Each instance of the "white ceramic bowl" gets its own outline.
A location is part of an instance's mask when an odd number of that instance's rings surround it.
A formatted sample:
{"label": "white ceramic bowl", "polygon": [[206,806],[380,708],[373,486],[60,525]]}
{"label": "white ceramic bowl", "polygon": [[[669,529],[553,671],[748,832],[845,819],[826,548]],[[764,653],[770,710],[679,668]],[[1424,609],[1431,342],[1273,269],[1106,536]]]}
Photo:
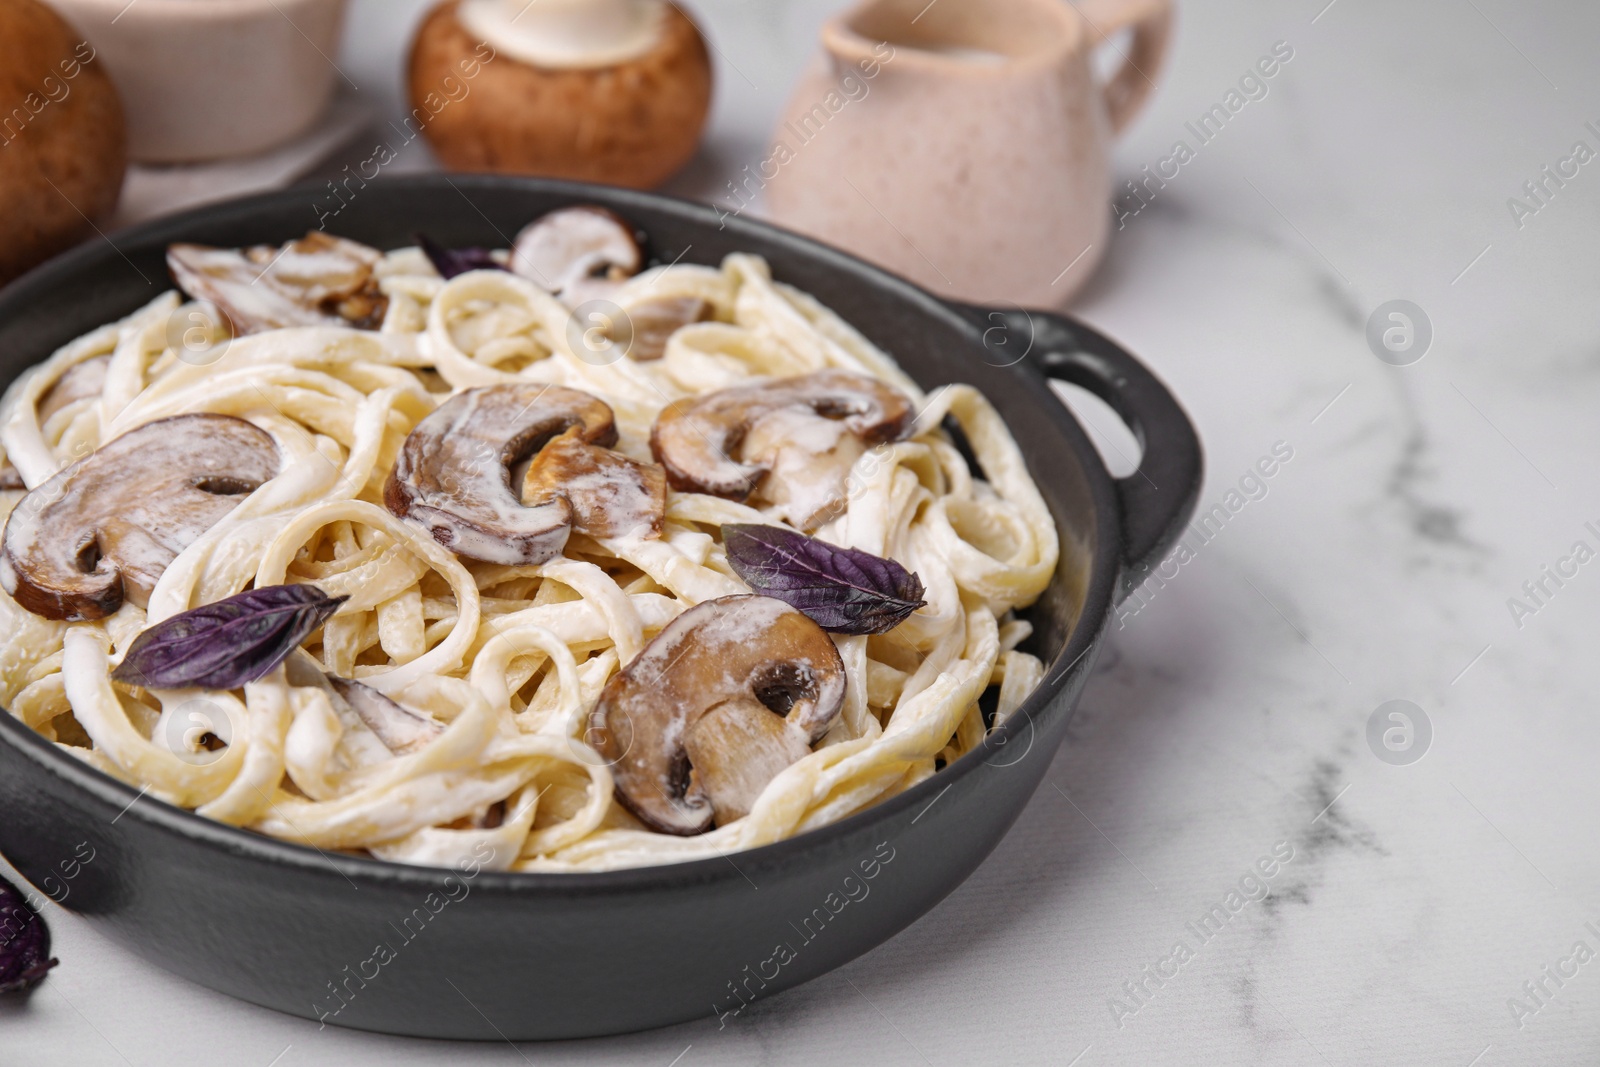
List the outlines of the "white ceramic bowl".
{"label": "white ceramic bowl", "polygon": [[128,120],[130,156],[139,163],[192,162],[252,154],[289,140],[308,129],[322,113],[341,75],[335,65],[345,0],[49,0],[85,36],[121,92]]}

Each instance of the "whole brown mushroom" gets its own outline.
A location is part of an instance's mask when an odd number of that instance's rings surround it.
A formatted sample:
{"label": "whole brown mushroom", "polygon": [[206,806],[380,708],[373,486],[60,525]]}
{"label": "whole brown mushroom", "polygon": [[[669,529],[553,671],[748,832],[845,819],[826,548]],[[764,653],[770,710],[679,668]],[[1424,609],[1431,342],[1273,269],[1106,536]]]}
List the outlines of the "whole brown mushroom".
{"label": "whole brown mushroom", "polygon": [[0,115],[0,285],[94,232],[92,221],[107,217],[116,205],[127,163],[125,117],[117,91],[97,61],[92,47],[57,14],[38,0],[0,0]]}
{"label": "whole brown mushroom", "polygon": [[[606,65],[539,65],[519,59],[469,30],[461,15],[463,0],[447,0],[425,18],[413,44],[408,73],[413,125],[420,128],[443,163],[451,169],[530,174],[640,188],[656,187],[686,164],[696,149],[711,101],[712,77],[706,43],[695,23],[674,3],[662,3],[659,29],[647,50]],[[517,20],[520,27],[543,11],[534,4]]]}

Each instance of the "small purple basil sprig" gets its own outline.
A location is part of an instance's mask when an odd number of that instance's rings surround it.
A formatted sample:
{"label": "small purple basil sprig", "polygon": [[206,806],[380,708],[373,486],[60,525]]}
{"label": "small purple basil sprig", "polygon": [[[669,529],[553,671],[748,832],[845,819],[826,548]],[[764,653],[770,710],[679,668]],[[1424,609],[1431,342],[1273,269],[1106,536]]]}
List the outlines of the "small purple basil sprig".
{"label": "small purple basil sprig", "polygon": [[180,688],[195,687],[224,690],[238,688],[269,673],[347,600],[346,596],[330,597],[312,584],[291,584],[254,589],[173,616],[141,632],[111,677],[115,680],[148,688]]}
{"label": "small purple basil sprig", "polygon": [[414,235],[421,249],[434,267],[444,279],[448,280],[466,272],[483,269],[506,270],[505,266],[493,258],[490,250],[476,247],[457,249],[445,248],[424,234],[419,233]]}
{"label": "small purple basil sprig", "polygon": [[754,524],[728,524],[721,527],[730,567],[756,592],[779,599],[795,607],[830,632],[855,635],[882,634],[898,625],[924,604],[921,579],[896,562],[856,549],[839,547],[786,528]]}
{"label": "small purple basil sprig", "polygon": [[16,888],[4,879],[0,879],[0,994],[22,992],[36,985],[58,961],[50,956],[50,934],[44,921]]}

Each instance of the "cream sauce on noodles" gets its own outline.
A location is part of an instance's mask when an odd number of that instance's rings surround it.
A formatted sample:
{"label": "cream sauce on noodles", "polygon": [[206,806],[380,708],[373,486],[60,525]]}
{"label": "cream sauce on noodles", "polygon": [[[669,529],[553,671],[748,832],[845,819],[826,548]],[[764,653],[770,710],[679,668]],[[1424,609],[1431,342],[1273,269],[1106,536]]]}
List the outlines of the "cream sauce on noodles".
{"label": "cream sauce on noodles", "polygon": [[[272,330],[235,339],[207,366],[184,361],[171,348],[169,322],[190,320],[177,292],[67,345],[12,386],[0,411],[0,442],[29,488],[111,439],[155,419],[201,411],[239,416],[273,435],[283,468],[175,558],[143,609],[128,602],[103,621],[59,623],[30,614],[1,593],[0,702],[63,750],[154,796],[223,822],[298,843],[418,864],[453,864],[488,843],[503,870],[596,870],[679,861],[762,845],[821,826],[915,785],[983,739],[979,694],[998,684],[999,716],[1010,715],[1043,676],[1039,660],[1016,649],[1030,628],[1010,614],[1041,594],[1058,564],[1058,533],[1011,436],[984,396],[966,384],[924,393],[885,354],[807,294],[774,282],[761,258],[732,254],[719,269],[684,265],[649,270],[624,283],[614,301],[625,308],[664,297],[703,298],[715,317],[677,330],[659,361],[591,364],[572,350],[569,311],[548,293],[508,272],[476,271],[443,281],[415,248],[387,253],[375,270],[390,304],[379,332],[330,326]],[[781,522],[780,513],[705,495],[671,492],[661,539],[571,537],[563,555],[537,566],[504,567],[461,560],[383,506],[383,483],[408,432],[454,390],[529,379],[589,391],[615,409],[622,453],[649,463],[649,429],[666,403],[766,376],[798,375],[826,367],[871,374],[906,392],[919,415],[907,439],[867,450],[852,467],[845,512],[814,532],[820,539],[894,558],[923,579],[928,604],[887,635],[835,638],[848,674],[844,711],[814,751],[771,781],[747,817],[695,837],[650,832],[615,800],[610,770],[582,738],[601,687],[677,614],[707,599],[748,591],[729,566],[716,533],[723,522]],[[143,691],[112,682],[110,672],[145,626],[246,588],[306,581],[349,600],[290,662],[237,692]],[[328,673],[357,679],[444,726],[433,741],[397,756],[316,684],[294,684],[304,655]],[[71,367],[106,357],[103,386],[38,416],[40,399]],[[227,748],[196,754],[177,742],[196,699],[226,718]],[[987,477],[978,481],[940,427],[947,414],[960,423]],[[22,493],[0,492],[7,513]]]}

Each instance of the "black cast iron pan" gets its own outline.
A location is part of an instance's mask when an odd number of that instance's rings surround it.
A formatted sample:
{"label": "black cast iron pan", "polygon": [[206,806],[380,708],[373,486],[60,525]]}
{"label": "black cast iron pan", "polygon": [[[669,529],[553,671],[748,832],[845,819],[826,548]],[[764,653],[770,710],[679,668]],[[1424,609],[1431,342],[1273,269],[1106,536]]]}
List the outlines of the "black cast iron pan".
{"label": "black cast iron pan", "polygon": [[[679,865],[591,874],[461,873],[328,854],[235,830],[150,799],[65,755],[9,715],[0,714],[0,851],[34,884],[47,887],[85,841],[95,859],[78,867],[64,902],[163,968],[250,1002],[341,1026],[435,1038],[546,1039],[610,1034],[742,1010],[743,1004],[811,979],[877,946],[926,912],[977,867],[1021,812],[1058,748],[1128,575],[1160,558],[1192,511],[1201,478],[1201,449],[1190,422],[1159,380],[1111,340],[1073,320],[1045,312],[957,307],[845,254],[770,226],[664,197],[607,188],[513,178],[427,176],[372,182],[331,215],[325,190],[289,190],[207,207],[94,241],[39,268],[0,293],[0,380],[8,381],[70,339],[132,311],[169,286],[163,251],[174,240],[226,246],[282,242],[318,226],[383,249],[409,244],[419,229],[445,245],[505,247],[520,227],[543,212],[572,203],[602,203],[642,228],[657,259],[714,265],[735,250],[766,256],[776,278],[809,291],[894,356],[924,387],[963,381],[980,387],[1009,423],[1062,533],[1063,561],[1051,586],[1030,613],[1048,676],[1022,709],[975,751],[916,788],[839,823],[768,847]],[[1045,380],[1071,380],[1103,398],[1126,419],[1144,445],[1139,472],[1115,481]]]}

